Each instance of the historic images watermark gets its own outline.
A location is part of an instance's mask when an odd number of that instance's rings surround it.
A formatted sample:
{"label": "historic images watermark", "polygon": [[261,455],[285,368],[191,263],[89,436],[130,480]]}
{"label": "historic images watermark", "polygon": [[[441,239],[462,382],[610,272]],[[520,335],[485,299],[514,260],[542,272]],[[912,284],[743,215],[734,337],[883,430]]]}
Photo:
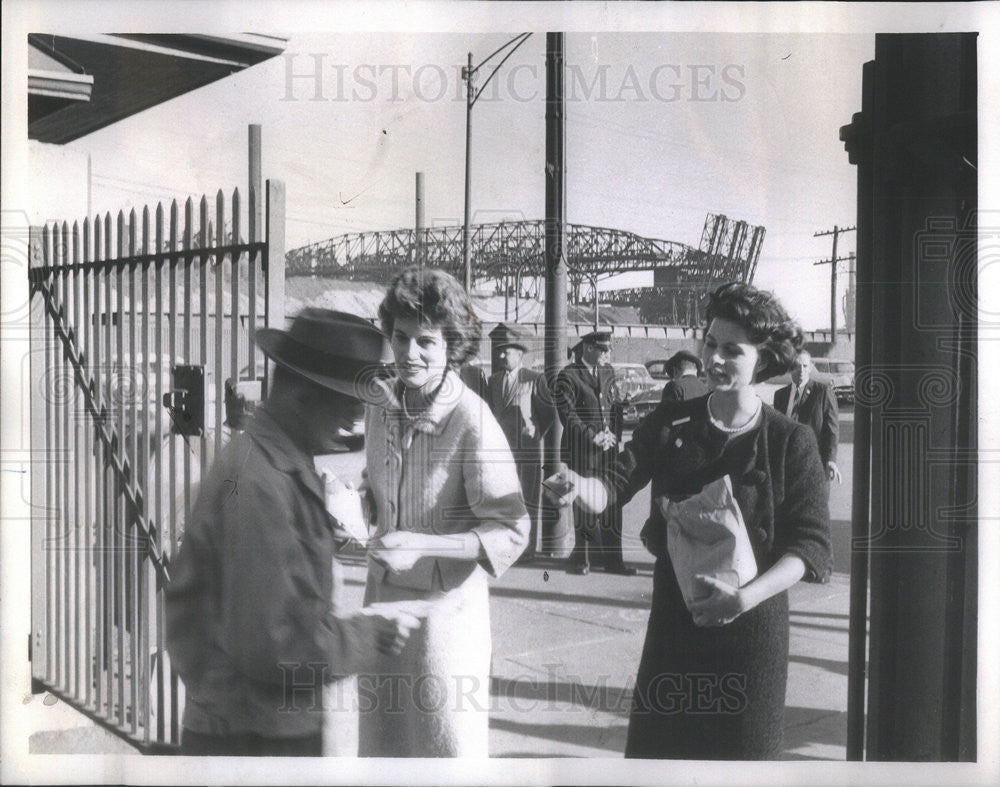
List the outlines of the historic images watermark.
{"label": "historic images watermark", "polygon": [[[413,99],[426,103],[467,100],[462,64],[337,63],[328,52],[305,53],[287,52],[283,55],[285,63],[282,101],[357,102],[383,101],[397,103]],[[730,103],[742,100],[747,92],[747,68],[739,63],[661,63],[641,68],[632,65],[567,63],[565,89],[566,102],[647,102],[672,103],[681,101]],[[543,99],[545,94],[545,71],[543,65],[520,63],[498,72],[485,88],[479,100],[529,102]]]}
{"label": "historic images watermark", "polygon": [[[745,674],[707,672],[661,673],[640,688],[631,677],[621,686],[608,686],[610,676],[603,675],[591,680],[558,672],[555,665],[547,665],[548,674],[541,676],[535,673],[511,678],[490,678],[490,686],[483,686],[480,675],[455,675],[388,673],[359,677],[356,692],[347,690],[344,683],[333,684],[333,691],[321,688],[336,677],[328,664],[284,662],[278,665],[282,673],[283,697],[282,712],[311,712],[402,713],[409,703],[421,713],[436,714],[444,712],[534,713],[565,709],[566,704],[588,714],[600,712],[626,716],[631,712],[664,714],[735,715],[743,713],[748,703],[746,693],[747,679]],[[635,691],[642,691],[642,697],[635,697]]]}

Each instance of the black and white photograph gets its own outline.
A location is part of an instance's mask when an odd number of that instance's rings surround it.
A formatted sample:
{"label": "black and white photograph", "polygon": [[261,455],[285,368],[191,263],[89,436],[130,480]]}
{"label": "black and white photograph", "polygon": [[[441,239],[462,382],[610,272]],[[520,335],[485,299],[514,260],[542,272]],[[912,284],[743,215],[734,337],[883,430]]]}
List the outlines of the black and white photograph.
{"label": "black and white photograph", "polygon": [[3,5],[3,184],[0,310],[2,780],[6,783],[736,784],[997,783],[997,521],[996,281],[1000,5],[988,3],[609,3],[14,0]]}

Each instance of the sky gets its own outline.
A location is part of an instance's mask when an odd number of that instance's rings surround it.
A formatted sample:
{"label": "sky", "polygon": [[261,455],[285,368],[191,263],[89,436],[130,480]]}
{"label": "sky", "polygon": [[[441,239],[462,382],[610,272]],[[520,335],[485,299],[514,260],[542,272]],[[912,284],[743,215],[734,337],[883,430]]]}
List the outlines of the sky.
{"label": "sky", "polygon": [[[567,220],[698,246],[707,212],[767,228],[755,284],[775,291],[806,329],[828,328],[830,267],[812,264],[831,255],[831,238],[813,234],[855,222],[855,176],[837,132],[861,106],[861,65],[875,54],[872,34],[574,33],[565,34]],[[247,124],[262,124],[264,177],[284,180],[287,191],[287,245],[289,249],[344,233],[412,227],[414,220],[414,172],[424,172],[427,224],[460,224],[464,196],[465,101],[460,73],[470,51],[476,65],[520,32],[514,28],[485,33],[289,33],[285,54],[67,144],[66,155],[92,156],[92,210],[116,210],[242,186],[246,181]],[[473,221],[544,218],[545,35],[536,32],[504,63],[472,111],[472,190]],[[838,257],[854,250],[853,233],[841,235]],[[618,284],[650,283],[648,273]],[[481,81],[503,54],[483,66]]]}

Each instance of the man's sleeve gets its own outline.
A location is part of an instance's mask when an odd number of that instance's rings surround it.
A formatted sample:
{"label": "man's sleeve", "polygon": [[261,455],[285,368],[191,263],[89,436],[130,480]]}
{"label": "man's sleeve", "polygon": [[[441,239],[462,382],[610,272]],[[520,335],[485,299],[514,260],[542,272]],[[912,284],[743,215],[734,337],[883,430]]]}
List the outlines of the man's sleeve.
{"label": "man's sleeve", "polygon": [[321,591],[323,585],[309,556],[309,535],[296,528],[296,519],[302,517],[305,501],[295,498],[296,489],[249,478],[239,480],[222,502],[221,577],[221,643],[237,670],[252,679],[269,683],[280,682],[285,674],[281,665],[327,664],[330,676],[356,672],[365,652],[372,653],[361,643],[370,640],[368,624],[362,620],[333,616],[332,601]]}
{"label": "man's sleeve", "polygon": [[823,419],[821,434],[820,447],[824,465],[830,462],[836,462],[839,437],[839,410],[832,386],[824,384]]}

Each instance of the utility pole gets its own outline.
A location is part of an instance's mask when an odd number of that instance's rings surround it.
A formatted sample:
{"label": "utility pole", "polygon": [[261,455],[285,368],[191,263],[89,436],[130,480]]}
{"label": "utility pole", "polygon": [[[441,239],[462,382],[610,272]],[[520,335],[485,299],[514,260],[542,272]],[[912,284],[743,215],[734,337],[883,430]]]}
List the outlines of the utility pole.
{"label": "utility pole", "polygon": [[[566,355],[567,291],[565,168],[565,91],[564,33],[549,33],[546,40],[545,167],[545,266],[546,270],[545,293],[545,336],[544,349],[546,382],[552,387]],[[547,506],[543,521],[542,550],[561,556],[572,548],[573,529],[566,510]],[[562,427],[557,421],[545,436],[544,449],[544,473],[547,478],[559,468]]]}
{"label": "utility pole", "polygon": [[856,307],[856,265],[855,254],[851,253],[848,257],[848,281],[847,290],[844,297],[844,306],[845,328],[851,333],[855,333]]}
{"label": "utility pole", "polygon": [[425,264],[425,253],[424,249],[425,233],[424,206],[424,172],[415,172],[415,231],[412,263],[422,266]]}
{"label": "utility pole", "polygon": [[[465,291],[470,294],[472,289],[471,253],[471,126],[472,108],[486,87],[506,60],[530,37],[532,33],[521,33],[493,52],[477,66],[473,67],[473,54],[468,52],[468,65],[462,69],[462,78],[466,83],[466,130],[464,217],[463,230],[463,270]],[[490,73],[477,91],[475,84],[476,74],[488,61],[510,46],[509,51]]]}
{"label": "utility pole", "polygon": [[471,295],[472,289],[471,272],[470,239],[471,227],[470,223],[471,201],[471,121],[475,90],[474,84],[475,72],[472,53],[468,52],[468,66],[463,70],[462,75],[467,87],[466,95],[467,101],[466,129],[465,164],[464,209],[463,232],[463,266],[464,286],[466,293]]}
{"label": "utility pole", "polygon": [[848,258],[837,258],[837,252],[838,238],[840,233],[857,230],[855,226],[843,228],[834,225],[832,230],[814,233],[814,237],[833,236],[833,245],[831,259],[817,262],[813,265],[831,264],[831,296],[830,300],[831,328],[831,345],[836,344],[837,316],[837,298],[836,294],[837,276],[837,263]]}

